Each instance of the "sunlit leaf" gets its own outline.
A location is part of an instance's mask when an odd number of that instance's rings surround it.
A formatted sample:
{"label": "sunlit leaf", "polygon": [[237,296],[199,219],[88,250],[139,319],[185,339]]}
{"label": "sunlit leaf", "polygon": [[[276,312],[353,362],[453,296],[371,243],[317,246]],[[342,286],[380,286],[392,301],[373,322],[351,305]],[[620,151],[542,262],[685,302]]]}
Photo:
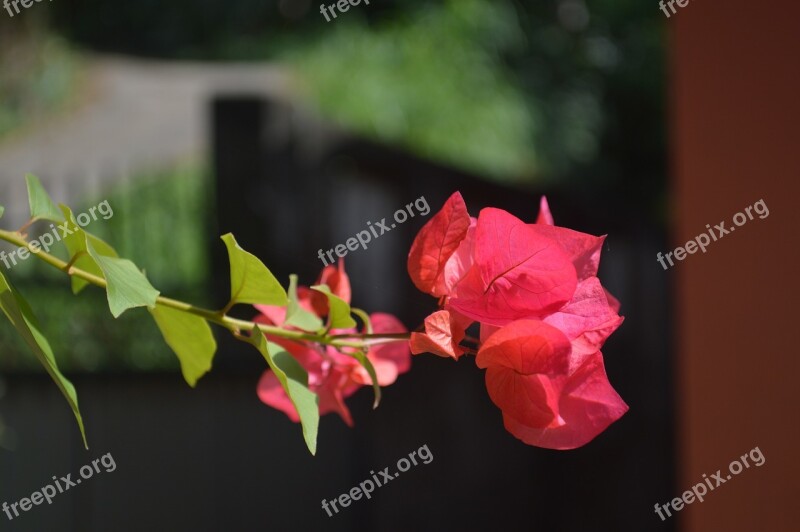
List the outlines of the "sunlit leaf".
{"label": "sunlit leaf", "polygon": [[287,307],[285,325],[290,325],[308,331],[317,331],[323,328],[323,324],[321,319],[313,313],[306,310],[299,305],[297,294],[297,285],[298,279],[297,275],[293,274],[290,277],[290,284],[288,292],[288,305]]}
{"label": "sunlit leaf", "polygon": [[364,330],[366,334],[373,334],[373,328],[369,314],[365,311],[359,308],[351,307],[350,311],[361,319],[364,325]]}
{"label": "sunlit leaf", "polygon": [[267,342],[263,334],[259,328],[255,328],[252,335],[252,341],[255,346],[264,357],[296,409],[300,418],[304,439],[312,455],[316,453],[319,418],[319,400],[317,395],[308,388],[308,374],[294,358],[280,346]]}
{"label": "sunlit leaf", "polygon": [[[86,247],[87,238],[95,249],[100,255],[117,258],[118,254],[109,244],[97,237],[85,231],[78,225],[70,208],[62,204],[60,206],[66,220],[68,230],[73,232],[61,238],[68,250],[70,261],[77,255],[81,255],[72,263],[75,267],[99,277],[104,277],[103,272],[92,257],[88,253]],[[71,276],[72,292],[77,295],[89,282],[76,276]]]}
{"label": "sunlit leaf", "polygon": [[145,306],[154,309],[159,292],[150,283],[142,272],[138,270],[134,263],[128,260],[102,255],[95,249],[91,240],[87,238],[86,243],[86,250],[100,268],[107,283],[107,298],[112,315],[116,318],[130,308]]}
{"label": "sunlit leaf", "polygon": [[379,406],[381,398],[381,390],[376,371],[372,363],[366,355],[361,350],[353,353],[346,353],[352,356],[362,365],[369,375],[372,381],[374,396],[373,409],[375,409]]}
{"label": "sunlit leaf", "polygon": [[60,222],[64,221],[62,214],[53,202],[41,183],[38,177],[32,174],[27,174],[26,178],[31,216],[35,220],[48,220],[56,222]]}
{"label": "sunlit leaf", "polygon": [[285,306],[287,302],[287,295],[285,290],[266,266],[256,257],[240,247],[232,234],[229,233],[221,237],[227,248],[230,262],[231,278],[231,298],[230,305],[242,303]]}
{"label": "sunlit leaf", "polygon": [[198,380],[211,369],[212,363],[217,347],[214,337],[208,322],[204,319],[185,312],[160,305],[150,311],[166,342],[175,353],[180,361],[182,373],[186,382],[194,388]]}
{"label": "sunlit leaf", "polygon": [[312,286],[311,289],[322,293],[328,298],[329,306],[328,327],[335,329],[344,329],[353,328],[357,325],[350,312],[350,305],[345,301],[332,293],[328,285],[320,285]]}
{"label": "sunlit leaf", "polygon": [[75,416],[86,448],[88,449],[88,445],[82,418],[75,389],[71,382],[64,377],[59,370],[52,350],[47,340],[41,331],[41,328],[28,303],[8,282],[0,272],[0,307],[39,361],[45,368],[68,402]]}

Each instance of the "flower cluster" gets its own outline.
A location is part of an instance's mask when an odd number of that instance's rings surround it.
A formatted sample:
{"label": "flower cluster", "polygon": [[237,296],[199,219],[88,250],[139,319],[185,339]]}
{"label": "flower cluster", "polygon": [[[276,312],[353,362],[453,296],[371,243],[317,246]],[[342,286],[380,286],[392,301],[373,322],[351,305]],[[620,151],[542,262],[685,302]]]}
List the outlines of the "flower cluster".
{"label": "flower cluster", "polygon": [[476,364],[486,370],[486,383],[490,398],[502,411],[506,429],[526,444],[555,449],[571,449],[587,444],[629,409],[608,381],[600,349],[608,336],[620,326],[619,302],[604,289],[596,276],[604,237],[597,237],[556,226],[544,197],[536,224],[527,224],[502,209],[484,208],[477,218],[471,217],[460,194],[456,192],[418,234],[409,253],[408,271],[416,287],[440,300],[440,309],[426,318],[423,332],[411,333],[411,349],[414,355],[427,352],[457,359],[467,351],[462,345],[470,325],[480,323]]}
{"label": "flower cluster", "polygon": [[[311,342],[297,342],[267,335],[268,339],[286,349],[308,373],[308,388],[318,395],[320,416],[331,412],[337,412],[349,426],[353,425],[352,416],[344,400],[363,386],[372,386],[373,382],[368,373],[352,354],[355,349],[336,348]],[[394,383],[398,376],[410,369],[410,355],[408,342],[395,342],[370,347],[366,356],[374,367],[379,385],[386,386]],[[276,376],[270,369],[263,374],[258,385],[258,397],[265,403],[285,413],[294,422],[300,422],[298,412]],[[327,285],[334,294],[349,304],[351,300],[350,281],[340,261],[339,267],[325,266],[316,285]],[[329,301],[323,294],[301,285],[297,290],[297,299],[301,308],[321,318],[329,314]],[[258,323],[295,329],[285,323],[287,310],[285,306],[255,305],[260,314],[253,320]],[[376,313],[369,315],[374,334],[404,333],[408,331],[399,320],[390,314]],[[355,329],[333,329],[330,334],[356,333]]]}

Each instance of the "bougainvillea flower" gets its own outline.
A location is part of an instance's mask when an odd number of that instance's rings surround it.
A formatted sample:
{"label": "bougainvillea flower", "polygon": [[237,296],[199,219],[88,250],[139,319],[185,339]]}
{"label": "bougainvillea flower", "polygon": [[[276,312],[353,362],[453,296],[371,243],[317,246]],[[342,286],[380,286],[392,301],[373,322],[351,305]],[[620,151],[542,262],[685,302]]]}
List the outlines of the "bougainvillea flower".
{"label": "bougainvillea flower", "polygon": [[[326,284],[334,295],[339,297],[349,304],[351,300],[351,288],[349,278],[344,269],[344,262],[340,261],[338,266],[329,265],[324,267],[317,280],[316,285]],[[325,316],[328,312],[328,301],[326,296],[305,286],[299,286],[297,289],[298,303],[303,309],[319,316]],[[260,314],[254,321],[265,324],[282,326],[286,318],[286,307],[273,305],[254,305]]]}
{"label": "bougainvillea flower", "polygon": [[543,321],[561,330],[572,342],[571,368],[574,369],[583,362],[583,358],[600,350],[605,341],[621,324],[624,320],[609,303],[606,293],[597,277],[592,277],[580,282],[572,300],[558,311],[545,317]]}
{"label": "bougainvillea flower", "polygon": [[[352,426],[353,422],[351,414],[344,401],[362,386],[349,378],[350,364],[341,365],[327,359],[328,355],[337,356],[342,355],[334,350],[326,350],[325,355],[313,348],[295,343],[289,342],[284,347],[293,355],[308,373],[308,388],[319,396],[319,415],[335,412],[339,414],[348,426]],[[266,370],[258,383],[257,394],[262,402],[285,413],[294,422],[300,422],[300,418],[295,407],[291,401],[275,375],[271,370]]]}
{"label": "bougainvillea flower", "polygon": [[586,359],[579,369],[568,377],[562,386],[558,403],[560,422],[543,428],[529,426],[504,413],[504,426],[512,434],[525,443],[539,447],[561,450],[573,449],[587,444],[627,412],[628,407],[609,383],[605,370],[601,353],[598,352]]}
{"label": "bougainvillea flower", "polygon": [[480,346],[476,360],[478,366],[486,369],[486,384],[491,399],[502,410],[507,429],[528,444],[559,449],[573,448],[587,443],[628,409],[607,381],[600,350],[605,341],[622,323],[619,303],[601,284],[597,275],[604,238],[556,226],[546,198],[542,198],[536,224],[527,224],[503,210],[484,208],[477,219],[470,217],[461,196],[456,192],[419,233],[409,254],[408,267],[413,281],[422,290],[439,298],[440,309],[426,318],[423,331],[412,333],[410,345],[414,354],[425,352],[457,359],[467,351],[460,344],[472,322],[480,322]]}
{"label": "bougainvillea flower", "polygon": [[[394,342],[370,347],[366,357],[372,362],[380,386],[387,386],[394,383],[399,375],[409,371],[411,363],[409,344],[402,342]],[[370,320],[375,334],[407,333],[407,329],[397,318],[389,314],[381,313],[370,314]],[[354,382],[364,385],[372,386],[372,380],[367,371],[357,363],[352,365],[352,370],[349,375]],[[348,360],[355,362],[352,358]]]}
{"label": "bougainvillea flower", "polygon": [[487,369],[486,384],[491,399],[505,414],[526,425],[540,427],[545,427],[557,422],[559,417],[558,404],[561,388],[568,372],[571,344],[564,334],[556,328],[537,320],[520,320],[501,328],[484,343],[478,353],[476,363],[479,368]]}
{"label": "bougainvillea flower", "polygon": [[545,196],[542,196],[540,203],[540,210],[535,224],[551,225],[555,225],[553,217],[550,210],[548,202]]}
{"label": "bougainvillea flower", "polygon": [[[315,285],[325,284],[330,288],[331,292],[349,304],[352,296],[351,287],[349,278],[344,269],[344,261],[340,260],[337,266],[329,265],[324,267]],[[305,292],[309,292],[311,306],[316,314],[320,316],[327,315],[329,307],[328,299],[324,294],[302,287],[304,290],[298,290],[298,297],[302,298]]]}
{"label": "bougainvillea flower", "polygon": [[419,354],[428,352],[440,356],[457,359],[466,352],[459,344],[465,338],[466,331],[472,320],[457,313],[444,310],[433,313],[424,320],[424,332],[415,332],[411,334],[410,344],[412,354]]}
{"label": "bougainvillea flower", "polygon": [[541,235],[556,241],[568,255],[575,266],[579,281],[597,275],[602,247],[606,236],[595,236],[554,225],[554,220],[545,197],[542,197],[539,216],[536,223],[530,226]]}
{"label": "bougainvillea flower", "polygon": [[[362,387],[372,385],[372,380],[368,373],[355,358],[328,346],[314,345],[273,337],[267,334],[269,340],[283,348],[296,359],[308,374],[308,388],[318,395],[320,416],[335,411],[351,427],[353,423],[351,414],[344,401]],[[409,344],[401,342],[371,346],[366,356],[374,366],[379,386],[386,386],[395,382],[398,376],[410,369],[410,355]],[[294,422],[300,422],[298,413],[272,370],[267,370],[261,377],[257,390],[259,398],[266,404],[284,412]],[[325,266],[316,284],[328,284],[333,293],[349,303],[351,298],[350,281],[341,262],[338,267]],[[323,319],[328,311],[328,303],[315,298],[318,293],[300,285],[297,290],[299,306]],[[376,313],[369,316],[375,334],[406,333],[406,329],[398,319],[388,314]],[[280,327],[285,320],[286,311],[284,307],[257,305],[260,314],[255,318],[255,322]],[[357,332],[354,330],[333,330],[330,334],[345,334]]]}
{"label": "bougainvillea flower", "polygon": [[457,284],[455,297],[450,301],[450,305],[464,315],[481,322],[500,325],[532,315],[539,315],[556,310],[569,301],[575,291],[577,280],[575,269],[570,259],[557,241],[540,235],[535,229],[502,209],[487,208],[480,212],[475,232],[474,263],[468,274]]}
{"label": "bougainvillea flower", "polygon": [[460,193],[455,192],[446,202],[442,208],[419,232],[412,245],[408,259],[408,270],[412,280],[419,290],[437,297],[447,295],[449,291],[445,284],[445,270],[447,263],[465,239],[471,224],[471,220],[464,201]]}
{"label": "bougainvillea flower", "polygon": [[608,382],[599,350],[585,359],[574,372],[569,367],[571,344],[560,331],[542,322],[533,320],[521,320],[502,328],[485,342],[476,359],[477,366],[487,369],[486,382],[490,397],[503,413],[505,425],[510,432],[527,443],[541,447],[560,449],[576,448],[587,443],[625,413],[628,408]]}

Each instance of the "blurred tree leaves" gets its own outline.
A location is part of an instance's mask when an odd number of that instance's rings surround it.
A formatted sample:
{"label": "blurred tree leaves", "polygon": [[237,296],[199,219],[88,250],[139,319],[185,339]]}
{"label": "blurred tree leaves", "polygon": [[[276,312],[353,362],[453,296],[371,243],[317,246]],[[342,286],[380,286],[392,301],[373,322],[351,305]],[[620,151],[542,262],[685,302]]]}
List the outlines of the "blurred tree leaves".
{"label": "blurred tree leaves", "polygon": [[364,25],[358,17],[342,17],[313,43],[288,53],[288,58],[300,71],[305,81],[304,87],[323,113],[340,123],[363,134],[404,146],[424,156],[493,176],[514,176],[534,173],[539,157],[534,141],[537,119],[513,75],[501,62],[502,54],[510,48],[520,46],[524,39],[513,9],[505,2],[490,3],[479,0],[461,0],[444,6],[430,5],[372,27]]}
{"label": "blurred tree leaves", "polygon": [[665,170],[664,83],[665,17],[652,3],[630,0],[390,0],[358,5],[328,24],[315,3],[301,0],[242,0],[233,4],[219,0],[175,0],[167,4],[153,0],[119,4],[77,0],[68,4],[53,4],[57,26],[82,45],[99,50],[168,58],[289,61],[304,77],[306,94],[326,116],[363,134],[404,146],[413,152],[495,178],[540,184],[550,182],[608,185],[638,197],[663,190]]}

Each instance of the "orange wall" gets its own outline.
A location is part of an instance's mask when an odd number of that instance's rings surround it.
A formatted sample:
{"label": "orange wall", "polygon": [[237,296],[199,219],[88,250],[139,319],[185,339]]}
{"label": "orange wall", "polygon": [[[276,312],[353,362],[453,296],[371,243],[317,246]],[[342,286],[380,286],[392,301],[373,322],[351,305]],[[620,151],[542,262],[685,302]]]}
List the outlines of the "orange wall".
{"label": "orange wall", "polygon": [[793,341],[800,330],[800,101],[800,2],[730,0],[723,3],[693,0],[671,18],[672,64],[674,246],[681,244],[724,219],[728,227],[734,214],[763,198],[770,210],[769,218],[749,222],[709,247],[707,253],[690,255],[673,268],[679,299],[676,307],[678,372],[679,490],[686,489],[758,445],[766,458],[765,466],[748,469],[679,514],[682,531],[800,531],[796,510],[800,504],[800,347]]}

